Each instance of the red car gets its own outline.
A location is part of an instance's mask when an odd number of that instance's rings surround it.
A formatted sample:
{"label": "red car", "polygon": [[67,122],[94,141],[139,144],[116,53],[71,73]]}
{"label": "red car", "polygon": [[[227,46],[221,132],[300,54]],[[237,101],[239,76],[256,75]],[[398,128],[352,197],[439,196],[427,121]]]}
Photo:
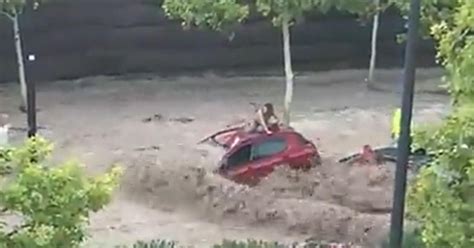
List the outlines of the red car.
{"label": "red car", "polygon": [[[215,143],[227,150],[220,162],[217,172],[221,175],[238,183],[253,184],[258,183],[260,179],[269,175],[278,166],[283,165],[287,165],[295,169],[309,169],[314,166],[320,164],[320,155],[315,145],[297,132],[291,129],[275,130],[272,134],[260,133],[254,133],[250,134],[239,129],[230,129],[216,134],[210,137]],[[218,141],[217,136],[221,135],[225,136]]]}

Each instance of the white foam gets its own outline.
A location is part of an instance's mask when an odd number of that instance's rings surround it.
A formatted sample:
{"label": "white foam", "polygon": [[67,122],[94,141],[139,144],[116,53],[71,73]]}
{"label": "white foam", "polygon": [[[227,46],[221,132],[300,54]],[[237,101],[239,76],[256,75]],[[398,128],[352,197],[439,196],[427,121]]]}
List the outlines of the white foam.
{"label": "white foam", "polygon": [[9,139],[9,125],[3,125],[5,126],[0,126],[0,147],[3,147],[8,145]]}

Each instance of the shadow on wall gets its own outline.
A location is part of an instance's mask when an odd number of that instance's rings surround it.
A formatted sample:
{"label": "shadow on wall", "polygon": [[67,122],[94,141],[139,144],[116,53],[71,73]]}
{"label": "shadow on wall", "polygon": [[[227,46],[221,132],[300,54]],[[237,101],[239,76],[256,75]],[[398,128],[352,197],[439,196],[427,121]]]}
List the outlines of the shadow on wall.
{"label": "shadow on wall", "polygon": [[[232,41],[224,34],[210,31],[200,30],[183,31],[178,23],[167,20],[160,9],[144,2],[124,0],[77,0],[51,3],[22,18],[25,55],[36,54],[37,61],[28,66],[29,76],[39,81],[74,78],[95,75],[111,75],[131,73],[159,73],[163,75],[207,70],[220,71],[235,70],[254,71],[263,68],[280,67],[282,62],[281,39],[279,30],[273,27],[269,21],[261,18],[252,18],[244,25],[238,28]],[[369,60],[371,24],[362,25],[351,17],[335,13],[327,16],[309,16],[305,22],[294,27],[292,34],[292,52],[296,69],[308,69],[315,70],[351,68],[366,68]],[[379,41],[379,67],[392,67],[402,65],[403,46],[396,43],[396,35],[404,30],[402,19],[392,11],[385,14],[381,19]],[[16,63],[10,25],[6,19],[0,19],[0,82],[16,80]],[[432,43],[426,42],[421,44],[419,65],[434,65],[434,51]]]}

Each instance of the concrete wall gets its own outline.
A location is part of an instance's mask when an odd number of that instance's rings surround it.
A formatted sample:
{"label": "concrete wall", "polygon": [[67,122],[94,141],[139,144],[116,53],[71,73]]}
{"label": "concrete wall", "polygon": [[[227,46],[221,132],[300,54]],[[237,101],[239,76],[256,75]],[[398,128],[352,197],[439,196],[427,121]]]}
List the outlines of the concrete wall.
{"label": "concrete wall", "polygon": [[[178,23],[167,20],[159,8],[141,0],[89,0],[59,1],[44,6],[38,11],[25,14],[22,20],[25,51],[36,55],[37,61],[27,67],[31,76],[37,81],[74,78],[93,75],[153,72],[165,74],[205,70],[253,70],[266,67],[281,66],[282,59],[280,30],[272,27],[270,21],[254,16],[244,25],[236,30],[235,38],[230,42],[227,35],[210,31],[198,30],[183,31]],[[292,50],[296,69],[309,68],[314,69],[367,67],[370,48],[370,23],[364,27],[353,18],[335,13],[325,17],[314,15],[307,17],[303,23],[294,27],[292,35]],[[396,43],[395,35],[403,30],[403,24],[400,17],[389,12],[382,17],[379,42],[379,66],[401,66],[404,47]],[[16,63],[12,38],[11,25],[5,17],[0,22],[0,82],[16,80]],[[419,64],[424,65],[432,65],[434,60],[432,44],[422,43]]]}

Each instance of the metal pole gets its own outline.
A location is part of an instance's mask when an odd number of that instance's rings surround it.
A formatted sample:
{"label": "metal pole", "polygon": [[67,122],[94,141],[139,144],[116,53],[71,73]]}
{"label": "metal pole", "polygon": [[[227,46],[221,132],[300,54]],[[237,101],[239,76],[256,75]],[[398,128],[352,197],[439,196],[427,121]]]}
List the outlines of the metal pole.
{"label": "metal pole", "polygon": [[[28,133],[28,137],[32,138],[30,137],[36,136],[37,131],[36,114],[36,89],[34,80],[27,80],[27,111]],[[32,61],[27,61],[27,66],[28,70],[31,65]]]}
{"label": "metal pole", "polygon": [[401,127],[400,136],[398,143],[398,149],[396,170],[392,212],[391,217],[390,248],[401,248],[403,240],[403,228],[405,204],[406,185],[407,175],[407,166],[410,152],[411,134],[410,128],[411,124],[413,104],[414,88],[416,69],[416,50],[418,35],[420,12],[420,0],[411,0],[410,8],[407,43],[406,45],[404,71],[404,83],[402,101]]}
{"label": "metal pole", "polygon": [[[27,114],[28,132],[27,134],[29,138],[36,136],[37,131],[36,108],[36,86],[34,80],[30,80],[26,76],[27,88]],[[31,15],[33,12],[34,2],[30,0],[27,0],[26,7],[24,15],[27,19],[29,24],[31,24]],[[31,67],[35,60],[34,55],[28,55],[28,57],[26,60],[26,74],[31,73]],[[29,44],[26,41],[25,44]],[[26,49],[27,51],[30,49]]]}

